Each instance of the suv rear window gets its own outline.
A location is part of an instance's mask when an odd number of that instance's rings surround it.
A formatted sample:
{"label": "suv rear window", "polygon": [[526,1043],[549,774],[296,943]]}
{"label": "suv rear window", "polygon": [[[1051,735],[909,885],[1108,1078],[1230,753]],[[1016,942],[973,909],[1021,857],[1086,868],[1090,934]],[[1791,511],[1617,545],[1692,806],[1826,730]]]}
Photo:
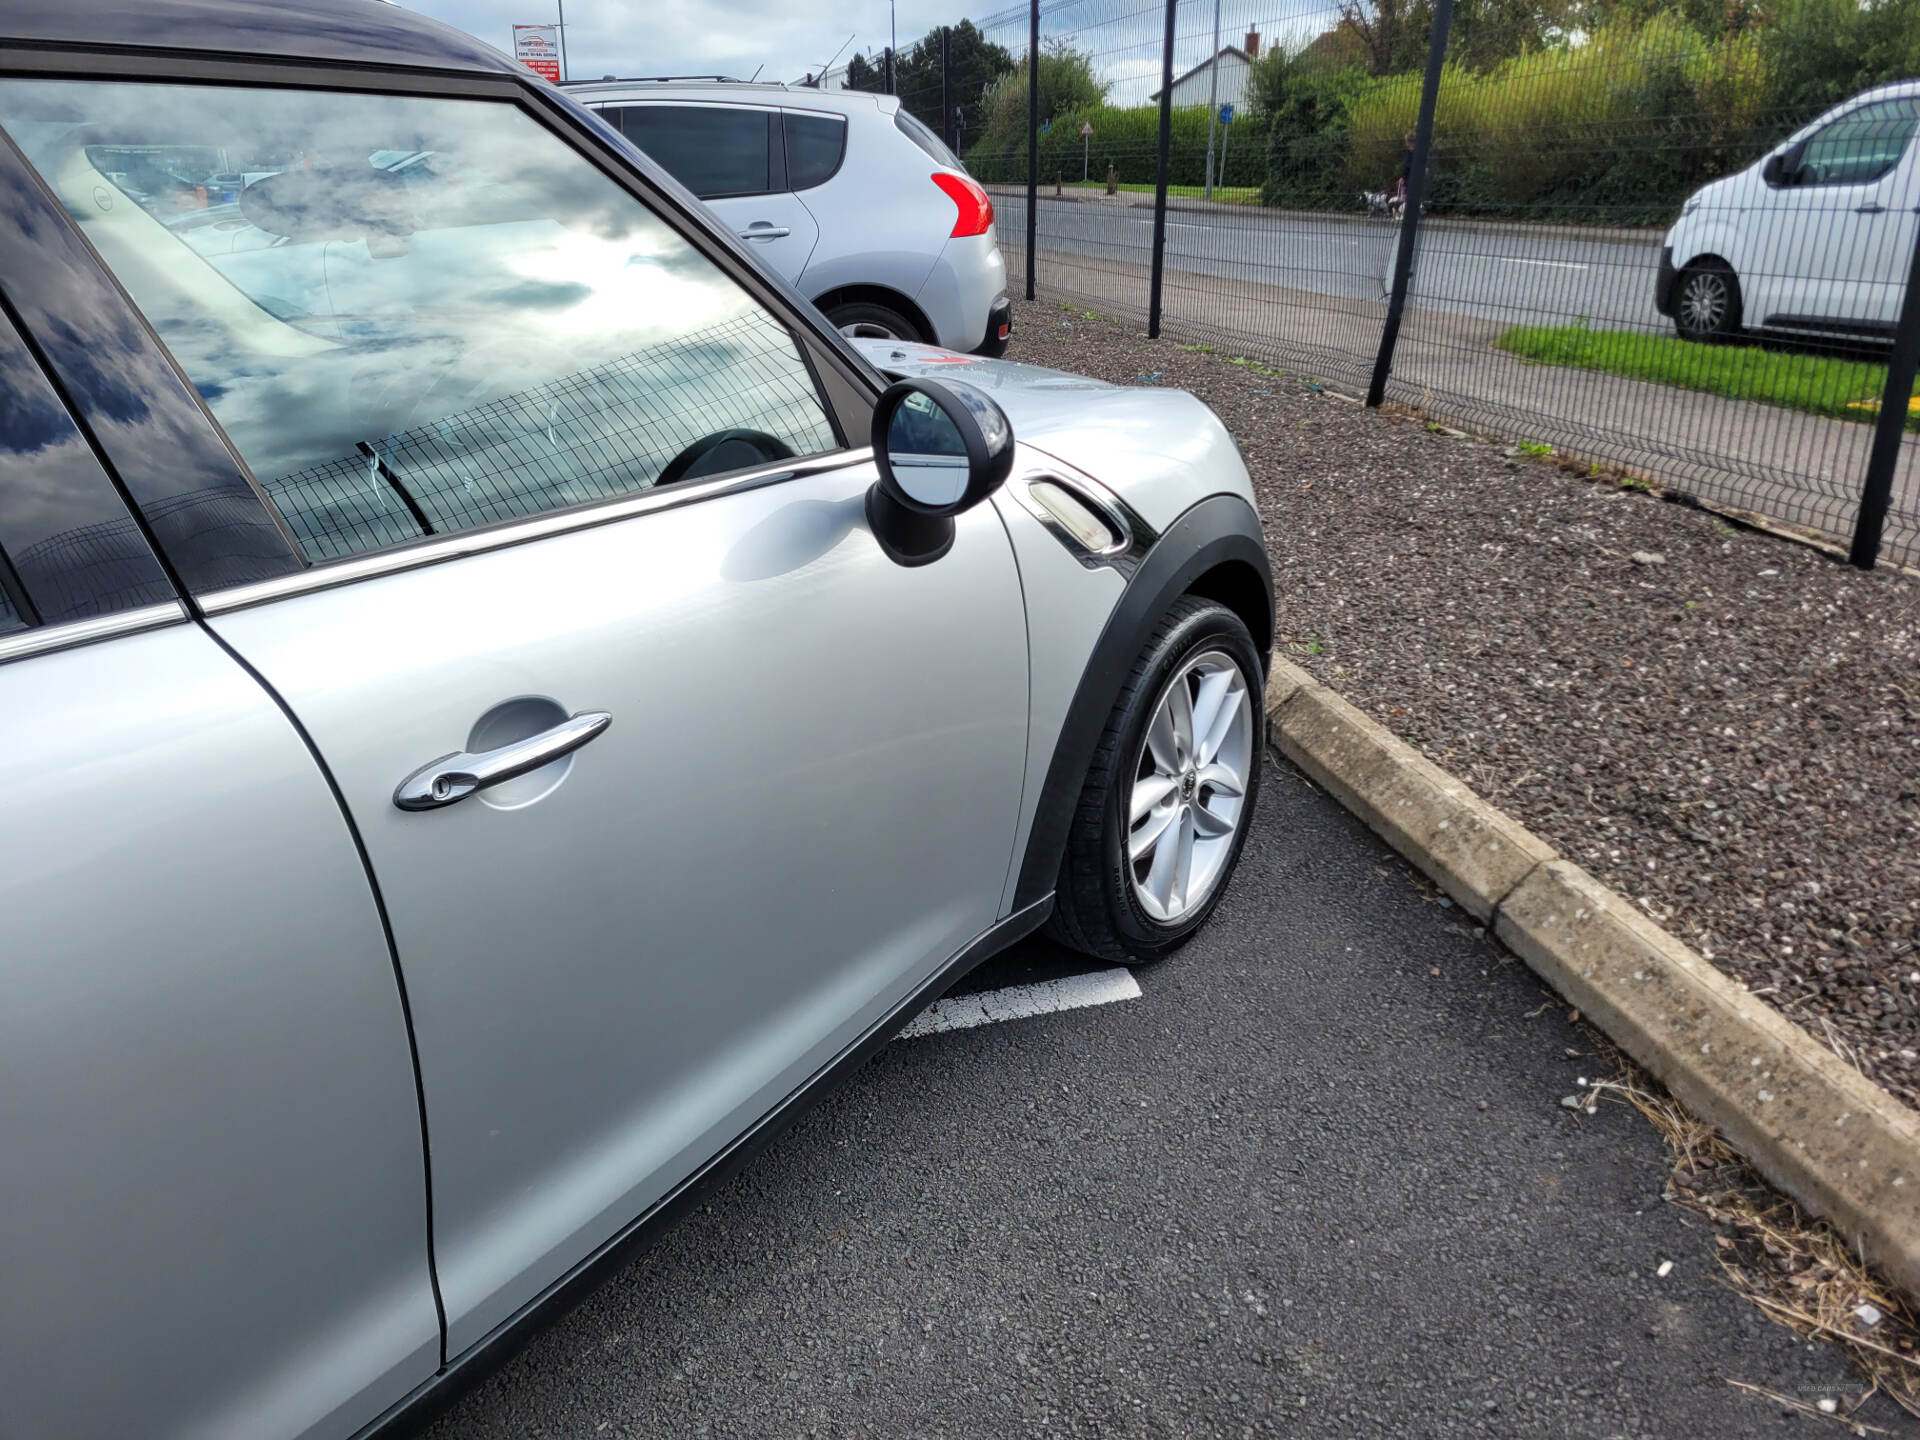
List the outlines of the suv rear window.
{"label": "suv rear window", "polygon": [[894,122],[897,128],[940,165],[967,174],[964,163],[933,132],[903,109],[895,111]]}
{"label": "suv rear window", "polygon": [[608,110],[624,135],[701,199],[763,194],[770,190],[770,111],[737,106],[684,106],[651,104],[626,106]]}
{"label": "suv rear window", "polygon": [[788,188],[795,191],[809,189],[827,181],[840,167],[846,149],[847,123],[843,117],[814,114],[803,114],[789,111],[784,114]]}

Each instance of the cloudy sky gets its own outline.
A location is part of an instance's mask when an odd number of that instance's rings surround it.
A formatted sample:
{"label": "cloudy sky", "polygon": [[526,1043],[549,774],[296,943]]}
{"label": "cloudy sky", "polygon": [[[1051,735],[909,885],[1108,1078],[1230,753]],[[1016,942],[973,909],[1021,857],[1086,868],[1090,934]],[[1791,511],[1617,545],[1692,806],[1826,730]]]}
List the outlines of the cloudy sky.
{"label": "cloudy sky", "polygon": [[[875,54],[889,42],[888,0],[596,0],[565,0],[569,79],[656,74],[722,73],[746,79],[764,65],[761,78],[791,81],[819,68],[853,35],[839,63],[856,51]],[[1158,84],[1160,35],[1164,12],[1157,0],[1046,0],[1042,34],[1067,38],[1096,56],[1100,71],[1113,85],[1112,102],[1139,105]],[[990,33],[1018,55],[1025,51],[1024,4],[1019,0],[897,0],[898,38],[904,48],[939,24],[1003,16],[1009,22]],[[514,23],[553,23],[556,0],[399,0],[409,7],[457,26],[508,52]],[[1322,29],[1334,0],[1222,0],[1222,43],[1235,44],[1251,25],[1270,39],[1297,29],[1303,37]],[[1182,71],[1211,53],[1212,6],[1201,0],[1187,0],[1180,7],[1176,68]]]}
{"label": "cloudy sky", "polygon": [[[888,43],[889,7],[885,0],[668,0],[664,3],[642,3],[638,0],[565,0],[569,77],[575,79],[651,74],[720,73],[746,78],[764,64],[763,79],[793,80],[822,65],[852,34],[856,37],[846,52],[878,50]],[[513,24],[554,22],[555,0],[401,0],[408,7],[455,25],[504,50],[509,50]],[[899,37],[903,47],[938,24],[1006,8],[1004,0],[984,7],[961,0],[897,0]]]}

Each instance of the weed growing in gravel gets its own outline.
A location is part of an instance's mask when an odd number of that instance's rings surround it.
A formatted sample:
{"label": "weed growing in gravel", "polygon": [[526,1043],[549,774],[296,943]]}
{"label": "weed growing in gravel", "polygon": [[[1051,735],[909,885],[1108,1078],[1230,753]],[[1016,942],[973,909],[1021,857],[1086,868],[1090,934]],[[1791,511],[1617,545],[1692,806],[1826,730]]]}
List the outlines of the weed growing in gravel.
{"label": "weed growing in gravel", "polygon": [[1691,1114],[1603,1037],[1594,1034],[1595,1052],[1618,1071],[1618,1079],[1592,1081],[1579,1101],[1582,1112],[1603,1099],[1629,1104],[1657,1129],[1672,1151],[1673,1163],[1663,1198],[1705,1217],[1714,1227],[1715,1256],[1732,1288],[1773,1319],[1805,1337],[1830,1340],[1842,1348],[1870,1384],[1843,1410],[1830,1411],[1727,1376],[1728,1383],[1815,1417],[1840,1419],[1866,1434],[1867,1429],[1851,1418],[1878,1390],[1914,1417],[1920,1417],[1920,1316],[1899,1292],[1875,1276],[1830,1224],[1806,1215],[1794,1201],[1777,1193],[1708,1124]]}
{"label": "weed growing in gravel", "polygon": [[1286,376],[1287,372],[1269,367],[1246,356],[1228,356],[1226,361],[1233,366],[1249,370],[1253,373],[1269,377],[1282,378]]}
{"label": "weed growing in gravel", "polygon": [[1521,440],[1518,444],[1518,448],[1525,454],[1538,458],[1549,456],[1553,453],[1553,446],[1545,443]]}

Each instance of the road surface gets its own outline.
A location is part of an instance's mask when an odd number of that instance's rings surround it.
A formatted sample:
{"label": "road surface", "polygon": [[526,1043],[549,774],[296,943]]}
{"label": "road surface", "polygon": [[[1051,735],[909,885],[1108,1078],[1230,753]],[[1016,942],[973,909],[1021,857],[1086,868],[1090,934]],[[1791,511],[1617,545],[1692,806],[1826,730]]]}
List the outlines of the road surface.
{"label": "road surface", "polygon": [[[1625,1106],[1577,1115],[1558,1104],[1595,1065],[1565,1008],[1327,798],[1282,766],[1271,772],[1242,871],[1210,927],[1186,951],[1139,975],[1140,998],[897,1041],[715,1198],[444,1418],[434,1440],[597,1437],[1546,1436],[1617,1440],[1800,1436],[1809,1424],[1728,1384],[1742,1379],[1804,1401],[1858,1393],[1837,1354],[1770,1323],[1721,1283],[1710,1229],[1659,1198],[1669,1162],[1662,1140]],[[992,988],[1085,967],[1034,941],[996,962],[972,984]],[[1882,1398],[1859,1418],[1913,1435]]]}

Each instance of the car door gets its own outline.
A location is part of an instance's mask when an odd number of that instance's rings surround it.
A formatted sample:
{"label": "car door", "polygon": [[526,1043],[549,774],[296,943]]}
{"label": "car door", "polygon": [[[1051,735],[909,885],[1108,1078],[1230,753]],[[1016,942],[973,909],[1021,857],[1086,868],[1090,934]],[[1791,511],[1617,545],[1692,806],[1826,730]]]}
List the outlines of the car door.
{"label": "car door", "polygon": [[[46,113],[83,119],[75,145],[164,124],[178,143],[223,146],[248,170],[311,147],[329,161],[254,182],[257,214],[289,237],[359,231],[373,264],[432,249],[436,277],[416,303],[287,318],[262,308],[159,225],[100,247],[300,546],[308,569],[203,595],[212,630],[285,702],[331,769],[382,889],[408,993],[431,1144],[434,1250],[451,1354],[464,1350],[524,1306],[835,1057],[997,918],[1020,799],[1028,707],[1024,616],[1009,538],[990,505],[960,516],[950,552],[913,569],[885,558],[864,519],[871,458],[844,443],[872,402],[797,333],[760,276],[720,265],[640,201],[615,156],[591,159],[529,112],[505,101],[215,86],[48,82],[28,97]],[[403,225],[353,155],[411,148],[440,156],[439,178],[409,192]],[[466,799],[455,758],[525,744],[546,763]],[[38,157],[55,188],[107,184],[58,154]],[[63,193],[85,231],[98,223]]]}
{"label": "car door", "polygon": [[1742,276],[1750,296],[1749,322],[1789,329],[1818,329],[1822,322],[1838,322],[1833,328],[1888,331],[1896,319],[1914,239],[1915,206],[1920,203],[1920,165],[1916,165],[1914,139],[1920,99],[1895,99],[1861,105],[1826,123],[1791,150],[1766,179],[1765,203],[1746,218],[1761,260],[1752,279]]}
{"label": "car door", "polygon": [[741,104],[651,101],[608,107],[601,112],[630,140],[697,195],[750,246],[758,258],[790,283],[798,283],[819,238],[818,222],[789,187],[786,177],[786,151],[779,110]]}
{"label": "car door", "polygon": [[[440,1360],[440,1329],[431,1282],[422,1130],[401,995],[367,874],[320,767],[271,696],[188,616],[109,479],[9,319],[0,318],[0,766],[0,1435],[38,1440],[347,1435],[431,1376]],[[106,407],[91,418],[158,444],[134,346],[125,346],[72,392]],[[67,310],[67,337],[95,340],[82,313]],[[9,305],[32,306],[10,283]]]}

